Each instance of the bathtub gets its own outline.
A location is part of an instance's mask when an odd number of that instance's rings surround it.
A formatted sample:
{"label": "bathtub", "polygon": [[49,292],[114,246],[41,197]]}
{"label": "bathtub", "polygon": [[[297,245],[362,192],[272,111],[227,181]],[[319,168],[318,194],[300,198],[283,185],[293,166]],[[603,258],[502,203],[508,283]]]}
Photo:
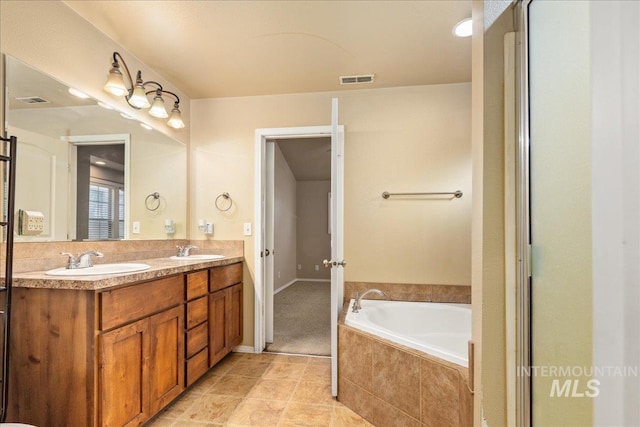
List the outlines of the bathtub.
{"label": "bathtub", "polygon": [[418,302],[371,300],[361,300],[362,309],[356,314],[351,310],[355,299],[351,299],[345,320],[345,324],[388,340],[429,354],[464,367],[468,367],[468,342],[471,338],[471,304],[463,304]]}

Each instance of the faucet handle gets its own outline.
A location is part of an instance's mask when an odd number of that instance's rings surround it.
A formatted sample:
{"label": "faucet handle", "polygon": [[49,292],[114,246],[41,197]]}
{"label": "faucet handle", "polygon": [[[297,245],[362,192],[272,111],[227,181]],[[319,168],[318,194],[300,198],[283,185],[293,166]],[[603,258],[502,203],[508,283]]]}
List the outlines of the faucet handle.
{"label": "faucet handle", "polygon": [[76,258],[73,254],[66,252],[61,252],[60,255],[64,256],[68,256],[67,267],[65,268],[69,269],[74,268],[77,266]]}

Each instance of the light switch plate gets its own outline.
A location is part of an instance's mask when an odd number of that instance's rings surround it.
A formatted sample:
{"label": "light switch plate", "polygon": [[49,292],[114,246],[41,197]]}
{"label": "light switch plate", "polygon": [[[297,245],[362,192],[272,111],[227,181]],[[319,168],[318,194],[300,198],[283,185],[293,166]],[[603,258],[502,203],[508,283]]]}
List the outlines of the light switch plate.
{"label": "light switch plate", "polygon": [[252,223],[244,223],[244,235],[247,236],[251,236],[252,234]]}
{"label": "light switch plate", "polygon": [[132,233],[135,234],[139,234],[140,232],[140,222],[138,221],[134,221],[132,224]]}

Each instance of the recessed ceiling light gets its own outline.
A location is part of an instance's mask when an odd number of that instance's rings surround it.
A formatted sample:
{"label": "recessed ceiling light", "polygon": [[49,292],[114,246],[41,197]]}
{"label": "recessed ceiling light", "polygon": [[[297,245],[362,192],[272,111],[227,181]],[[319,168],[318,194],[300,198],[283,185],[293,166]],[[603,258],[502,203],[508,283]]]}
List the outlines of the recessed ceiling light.
{"label": "recessed ceiling light", "polygon": [[152,127],[145,123],[142,123],[141,121],[140,126],[144,128],[145,129],[150,130],[154,129]]}
{"label": "recessed ceiling light", "polygon": [[69,88],[68,91],[71,94],[77,97],[84,99],[86,99],[90,98],[89,96],[82,92],[74,88]]}
{"label": "recessed ceiling light", "polygon": [[458,37],[468,37],[472,35],[472,18],[466,18],[455,25],[453,29],[453,34]]}
{"label": "recessed ceiling light", "polygon": [[121,112],[120,114],[123,118],[127,119],[132,120],[135,118],[125,113]]}
{"label": "recessed ceiling light", "polygon": [[95,164],[98,165],[102,166],[106,165],[106,162],[102,161],[95,161]]}
{"label": "recessed ceiling light", "polygon": [[113,110],[113,107],[109,106],[111,105],[106,104],[101,101],[97,101],[99,102],[97,103],[99,106],[108,110]]}

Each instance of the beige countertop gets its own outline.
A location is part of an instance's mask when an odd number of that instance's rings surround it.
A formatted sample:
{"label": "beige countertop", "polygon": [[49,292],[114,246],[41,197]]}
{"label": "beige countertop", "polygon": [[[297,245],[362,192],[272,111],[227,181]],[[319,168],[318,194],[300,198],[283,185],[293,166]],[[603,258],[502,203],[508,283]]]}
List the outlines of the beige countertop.
{"label": "beige countertop", "polygon": [[127,261],[128,262],[142,263],[150,265],[150,269],[130,273],[83,276],[56,276],[46,275],[44,271],[36,271],[13,274],[13,287],[32,288],[59,289],[88,290],[103,290],[142,281],[146,281],[192,271],[242,262],[245,258],[240,257],[230,257],[217,260],[192,260],[188,261],[182,260],[178,261],[167,258],[144,259]]}

